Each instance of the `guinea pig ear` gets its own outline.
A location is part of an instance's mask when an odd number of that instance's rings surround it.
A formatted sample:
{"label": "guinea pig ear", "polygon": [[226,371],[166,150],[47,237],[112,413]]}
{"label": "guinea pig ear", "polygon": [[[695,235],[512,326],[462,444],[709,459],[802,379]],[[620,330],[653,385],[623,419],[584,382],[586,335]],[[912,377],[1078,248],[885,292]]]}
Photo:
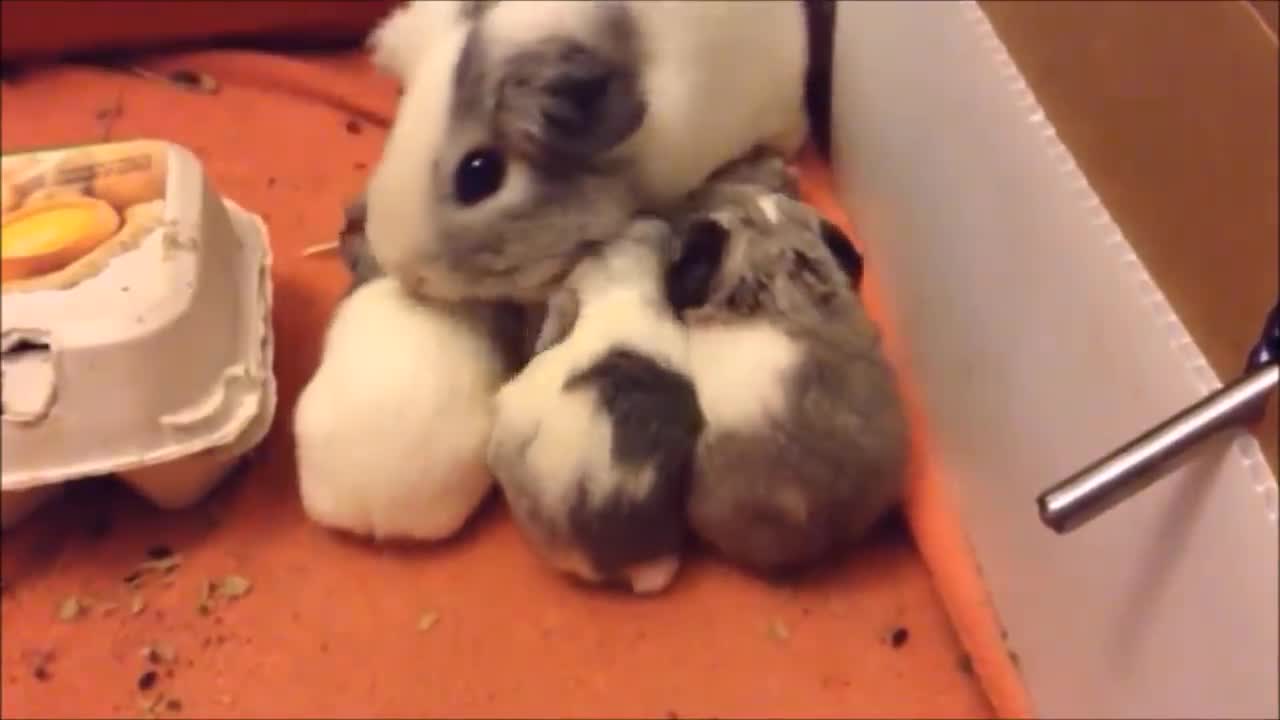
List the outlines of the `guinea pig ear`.
{"label": "guinea pig ear", "polygon": [[844,273],[848,276],[855,289],[860,289],[863,275],[863,258],[845,234],[839,227],[824,219],[819,219],[820,235],[822,240],[834,257]]}
{"label": "guinea pig ear", "polygon": [[588,159],[619,145],[638,130],[647,111],[634,68],[569,38],[549,38],[509,57],[505,64],[497,107],[497,123],[506,135],[536,155],[554,158]]}
{"label": "guinea pig ear", "polygon": [[702,218],[692,222],[686,229],[680,256],[669,267],[666,273],[666,291],[669,303],[677,311],[701,306],[707,302],[714,279],[722,263],[729,236],[728,230],[716,220],[709,218]]}

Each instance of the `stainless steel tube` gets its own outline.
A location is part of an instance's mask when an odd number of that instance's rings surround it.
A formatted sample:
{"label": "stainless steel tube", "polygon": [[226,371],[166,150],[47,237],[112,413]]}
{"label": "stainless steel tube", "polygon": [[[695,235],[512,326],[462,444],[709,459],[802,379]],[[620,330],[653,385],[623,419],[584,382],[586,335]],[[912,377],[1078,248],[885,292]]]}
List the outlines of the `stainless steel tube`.
{"label": "stainless steel tube", "polygon": [[1058,533],[1070,532],[1148,487],[1157,479],[1164,466],[1203,439],[1226,428],[1247,422],[1261,415],[1268,396],[1280,383],[1280,364],[1273,362],[1253,370],[1103,458],[1042,493],[1037,499],[1040,517],[1043,523]]}

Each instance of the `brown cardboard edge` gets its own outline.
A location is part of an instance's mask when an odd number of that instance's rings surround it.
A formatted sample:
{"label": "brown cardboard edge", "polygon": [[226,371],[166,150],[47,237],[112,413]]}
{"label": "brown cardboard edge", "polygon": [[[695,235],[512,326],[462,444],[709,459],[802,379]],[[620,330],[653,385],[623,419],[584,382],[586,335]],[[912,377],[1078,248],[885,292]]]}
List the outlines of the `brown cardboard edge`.
{"label": "brown cardboard edge", "polygon": [[[1226,382],[1240,374],[1248,350],[1258,340],[1266,314],[1276,302],[1280,241],[1277,169],[1277,43],[1254,5],[1244,2],[1184,2],[1180,0],[1132,0],[1124,1],[1044,0],[1029,2],[986,0],[980,4],[1078,164],[1219,376]],[[1273,398],[1254,432],[1274,473],[1280,471],[1277,459],[1277,399]]]}
{"label": "brown cardboard edge", "polygon": [[1267,27],[1274,37],[1280,30],[1280,0],[1249,0],[1250,4],[1258,15],[1260,19]]}

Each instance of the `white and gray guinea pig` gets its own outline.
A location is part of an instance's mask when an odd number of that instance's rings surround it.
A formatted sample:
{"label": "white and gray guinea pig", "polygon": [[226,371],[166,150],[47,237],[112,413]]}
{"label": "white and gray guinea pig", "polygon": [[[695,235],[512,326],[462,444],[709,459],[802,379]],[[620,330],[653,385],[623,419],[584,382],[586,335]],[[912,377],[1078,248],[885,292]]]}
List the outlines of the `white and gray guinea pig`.
{"label": "white and gray guinea pig", "polygon": [[300,495],[306,514],[320,525],[378,539],[441,540],[458,532],[494,485],[483,458],[493,420],[492,396],[511,373],[511,358],[502,342],[503,307],[486,304],[434,304],[409,296],[395,279],[373,271],[366,274],[353,267],[352,291],[339,303],[326,334],[320,364],[298,398],[293,419]]}
{"label": "white and gray guinea pig", "polygon": [[686,530],[684,510],[693,451],[704,422],[693,385],[686,373],[686,336],[664,297],[664,270],[671,254],[671,231],[662,220],[639,219],[616,241],[580,261],[551,302],[538,353],[519,374],[500,390],[488,458],[517,523],[550,565],[585,582],[625,587],[636,593],[655,593],[667,587],[678,572]]}
{"label": "white and gray guinea pig", "polygon": [[591,246],[617,238],[637,212],[667,212],[669,205],[700,186],[715,169],[761,145],[789,154],[798,149],[807,135],[804,89],[808,42],[804,5],[796,0],[727,1],[601,0],[591,1],[506,0],[494,2],[418,3],[388,18],[369,40],[380,65],[403,80],[404,93],[369,187],[369,236],[378,263],[415,293],[440,299],[503,298],[543,301]]}
{"label": "white and gray guinea pig", "polygon": [[893,375],[881,352],[878,334],[853,291],[861,277],[862,259],[838,228],[822,219],[813,209],[764,184],[739,180],[760,176],[782,178],[780,159],[762,160],[766,173],[743,172],[720,183],[713,182],[694,202],[702,204],[682,226],[683,253],[667,272],[669,300],[688,327],[690,369],[707,423],[699,443],[688,506],[689,524],[698,536],[733,561],[761,574],[774,575],[807,569],[859,539],[900,500],[905,483],[907,430]]}

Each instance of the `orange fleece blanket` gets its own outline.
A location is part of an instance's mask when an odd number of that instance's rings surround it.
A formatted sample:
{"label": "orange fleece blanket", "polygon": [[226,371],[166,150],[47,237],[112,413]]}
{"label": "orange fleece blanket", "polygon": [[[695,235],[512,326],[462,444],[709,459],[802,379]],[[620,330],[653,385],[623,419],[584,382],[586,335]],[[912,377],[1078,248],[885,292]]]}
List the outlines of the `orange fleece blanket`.
{"label": "orange fleece blanket", "polygon": [[[197,70],[217,79],[218,93],[199,94],[146,78],[88,66],[62,65],[36,70],[4,84],[0,104],[3,150],[151,136],[192,148],[219,191],[265,217],[274,251],[276,362],[281,398],[276,422],[252,467],[193,510],[164,513],[111,484],[81,483],[4,537],[0,709],[5,717],[126,717],[145,713],[195,716],[678,717],[1024,717],[1030,709],[960,527],[929,462],[926,420],[915,413],[914,460],[906,515],[912,536],[886,531],[821,578],[791,587],[765,585],[710,558],[694,558],[669,593],[644,600],[582,590],[549,573],[519,538],[500,502],[494,502],[458,541],[427,548],[380,547],[343,539],[306,521],[297,497],[291,433],[292,404],[317,363],[323,326],[347,279],[336,255],[302,257],[304,247],[336,238],[344,204],[360,190],[380,148],[398,92],[356,52],[305,56],[219,50],[159,56],[145,62],[150,71]],[[120,581],[153,545],[165,545],[182,554],[182,563],[166,578],[133,591]],[[809,153],[801,161],[804,193],[834,221],[849,229],[821,160]],[[249,594],[206,615],[196,611],[204,582],[231,572],[252,580]],[[874,256],[864,286],[869,309],[883,317]],[[93,601],[76,619],[62,620],[58,609],[71,597]],[[899,359],[893,328],[884,328],[890,355]],[[909,399],[910,372],[901,366]]]}

